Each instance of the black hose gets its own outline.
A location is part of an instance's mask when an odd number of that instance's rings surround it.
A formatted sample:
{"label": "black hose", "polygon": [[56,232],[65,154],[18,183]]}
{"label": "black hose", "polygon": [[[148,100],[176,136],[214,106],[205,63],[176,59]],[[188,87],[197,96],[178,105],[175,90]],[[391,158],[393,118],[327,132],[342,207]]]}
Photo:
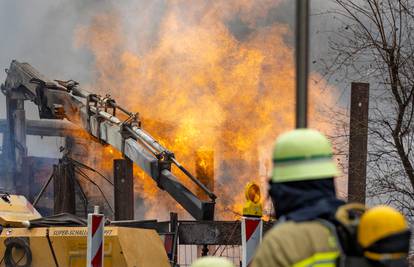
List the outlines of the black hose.
{"label": "black hose", "polygon": [[[4,241],[6,248],[4,256],[4,260],[6,267],[31,267],[32,259],[32,253],[29,244],[28,238],[9,238]],[[24,254],[23,257],[19,260],[16,262],[13,258],[13,249],[19,249],[24,250]],[[24,257],[26,257],[26,262],[23,264],[19,264],[19,263],[23,258]]]}
{"label": "black hose", "polygon": [[104,199],[104,200],[108,206],[111,211],[112,214],[114,214],[114,211],[111,206],[107,198],[102,190],[97,183],[96,183],[86,175],[83,171],[78,168],[79,169],[75,170],[75,173],[79,174],[81,178],[83,178],[93,184],[99,191]]}

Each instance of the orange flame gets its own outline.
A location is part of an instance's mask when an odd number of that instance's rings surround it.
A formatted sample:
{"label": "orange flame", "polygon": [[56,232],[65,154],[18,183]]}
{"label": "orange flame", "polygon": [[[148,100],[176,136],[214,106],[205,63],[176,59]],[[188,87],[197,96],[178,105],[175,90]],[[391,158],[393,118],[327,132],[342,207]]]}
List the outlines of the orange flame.
{"label": "orange flame", "polygon": [[[139,111],[143,119],[143,127],[175,153],[178,160],[184,163],[190,170],[194,170],[194,152],[202,147],[208,147],[215,151],[215,190],[218,195],[218,215],[220,219],[234,217],[232,210],[239,213],[244,201],[243,193],[245,184],[255,179],[265,189],[266,178],[269,173],[270,157],[274,139],[282,132],[294,128],[294,56],[292,47],[284,40],[292,36],[288,25],[263,22],[270,8],[277,8],[278,1],[261,0],[190,1],[177,0],[166,3],[164,16],[160,19],[155,41],[144,40],[136,49],[131,49],[131,43],[143,40],[139,32],[124,32],[120,14],[115,11],[99,14],[88,25],[80,26],[76,32],[76,46],[91,49],[95,60],[96,81],[93,87],[99,88],[101,94],[106,94],[108,88],[113,97],[133,111]],[[171,210],[178,210],[177,204],[156,188],[155,183],[136,169],[136,192],[145,201],[146,217],[166,218]],[[316,74],[312,74],[310,79],[320,81],[310,86],[310,116],[314,127],[327,131],[331,125],[314,122],[325,114],[319,108],[321,103],[333,103],[334,91]],[[230,21],[239,21],[247,31],[240,33],[232,28]],[[148,23],[149,18],[145,18],[143,27]]]}

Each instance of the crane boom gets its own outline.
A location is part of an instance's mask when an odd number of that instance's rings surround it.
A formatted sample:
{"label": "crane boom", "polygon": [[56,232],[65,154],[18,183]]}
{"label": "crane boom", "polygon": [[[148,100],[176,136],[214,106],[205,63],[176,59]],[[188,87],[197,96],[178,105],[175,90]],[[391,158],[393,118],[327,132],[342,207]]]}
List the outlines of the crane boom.
{"label": "crane boom", "polygon": [[[28,63],[23,63],[13,60],[7,72],[7,78],[1,88],[3,93],[9,95],[17,94],[23,96],[25,100],[33,101],[38,107],[40,119],[66,119],[81,127],[100,142],[111,145],[136,164],[152,178],[160,188],[167,192],[188,212],[197,220],[212,220],[214,216],[214,209],[216,196],[178,162],[173,153],[163,146],[142,128],[138,113],[131,112],[119,105],[109,96],[100,96],[82,89],[77,82],[72,80],[64,81],[47,79]],[[206,201],[201,200],[178,180],[171,170],[172,163],[176,166],[209,196],[210,200]],[[122,121],[117,115],[118,111],[124,113],[128,119]]]}

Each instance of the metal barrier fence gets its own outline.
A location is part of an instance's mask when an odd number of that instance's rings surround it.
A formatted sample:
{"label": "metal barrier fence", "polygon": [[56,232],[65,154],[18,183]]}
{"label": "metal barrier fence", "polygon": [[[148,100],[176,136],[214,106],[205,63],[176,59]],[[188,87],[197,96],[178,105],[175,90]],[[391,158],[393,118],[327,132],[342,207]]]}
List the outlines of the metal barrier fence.
{"label": "metal barrier fence", "polygon": [[[241,257],[242,255],[241,246],[235,245],[217,245],[215,246],[208,246],[208,251],[209,249],[208,255],[225,257],[232,261],[236,267],[241,266]],[[178,263],[180,267],[190,267],[193,262],[198,258],[201,257],[202,250],[202,246],[192,245],[178,245]]]}
{"label": "metal barrier fence", "polygon": [[[171,261],[182,267],[190,267],[192,263],[204,253],[206,255],[226,257],[234,263],[235,267],[241,266],[242,251],[241,248],[241,221],[178,221],[176,214],[170,221],[163,222],[151,221],[128,221],[112,222],[113,225],[127,227],[133,227],[153,229],[157,230],[164,243],[165,248]],[[273,222],[264,222],[263,227],[263,232],[265,232],[273,227]],[[206,246],[209,251],[205,251]]]}

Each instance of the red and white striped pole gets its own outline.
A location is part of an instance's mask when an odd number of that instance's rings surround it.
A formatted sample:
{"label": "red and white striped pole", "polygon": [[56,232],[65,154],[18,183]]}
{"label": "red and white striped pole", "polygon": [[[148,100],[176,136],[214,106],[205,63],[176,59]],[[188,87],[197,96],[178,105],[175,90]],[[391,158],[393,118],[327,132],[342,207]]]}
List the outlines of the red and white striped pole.
{"label": "red and white striped pole", "polygon": [[103,251],[104,247],[104,223],[105,219],[103,214],[99,214],[99,206],[94,206],[94,214],[88,214],[88,226],[87,249],[87,267],[104,267],[103,261],[104,255]]}
{"label": "red and white striped pole", "polygon": [[242,267],[247,267],[252,262],[255,252],[262,240],[263,227],[263,223],[261,218],[247,217],[243,217],[241,223],[242,227]]}

